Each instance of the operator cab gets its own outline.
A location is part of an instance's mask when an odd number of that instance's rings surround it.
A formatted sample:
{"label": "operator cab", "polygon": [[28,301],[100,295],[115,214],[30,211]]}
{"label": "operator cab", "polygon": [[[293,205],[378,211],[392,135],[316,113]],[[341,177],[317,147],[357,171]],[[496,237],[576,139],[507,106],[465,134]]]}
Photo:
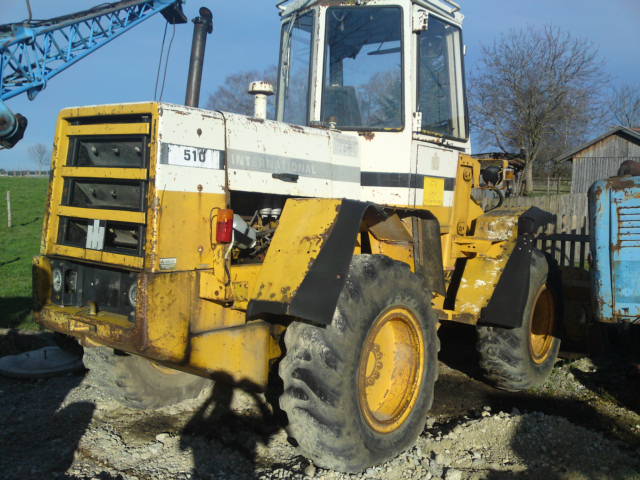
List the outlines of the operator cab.
{"label": "operator cab", "polygon": [[277,101],[277,120],[288,123],[358,132],[371,138],[376,132],[389,133],[405,132],[414,138],[469,152],[468,127],[465,104],[461,26],[463,18],[456,3],[445,1],[376,0],[355,2],[299,0],[279,3],[282,17],[281,49]]}

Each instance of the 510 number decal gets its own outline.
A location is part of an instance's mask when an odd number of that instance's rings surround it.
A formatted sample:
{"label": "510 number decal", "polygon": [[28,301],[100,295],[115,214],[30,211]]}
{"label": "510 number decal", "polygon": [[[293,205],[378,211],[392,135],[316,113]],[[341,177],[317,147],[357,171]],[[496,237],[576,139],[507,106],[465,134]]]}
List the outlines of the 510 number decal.
{"label": "510 number decal", "polygon": [[198,161],[202,163],[206,162],[206,156],[207,150],[203,149],[196,149],[184,148],[183,159],[188,162],[192,161],[194,162]]}
{"label": "510 number decal", "polygon": [[182,145],[163,144],[162,149],[162,158],[160,162],[180,166],[215,169],[222,169],[221,158],[221,151],[212,149],[191,147]]}

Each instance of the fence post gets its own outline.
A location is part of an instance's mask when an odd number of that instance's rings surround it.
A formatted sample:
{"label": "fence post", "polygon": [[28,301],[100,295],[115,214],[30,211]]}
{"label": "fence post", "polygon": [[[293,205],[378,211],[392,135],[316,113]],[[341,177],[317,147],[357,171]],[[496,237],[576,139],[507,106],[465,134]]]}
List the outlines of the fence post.
{"label": "fence post", "polygon": [[7,191],[6,195],[7,207],[7,216],[8,228],[12,228],[12,217],[11,198],[10,191]]}

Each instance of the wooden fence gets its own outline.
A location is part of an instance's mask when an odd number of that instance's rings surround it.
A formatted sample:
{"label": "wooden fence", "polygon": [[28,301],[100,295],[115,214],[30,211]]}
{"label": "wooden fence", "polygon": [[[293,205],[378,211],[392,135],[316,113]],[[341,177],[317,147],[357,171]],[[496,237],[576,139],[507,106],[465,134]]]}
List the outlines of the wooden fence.
{"label": "wooden fence", "polygon": [[537,243],[537,247],[542,251],[551,254],[561,267],[576,267],[584,269],[589,269],[588,261],[589,249],[589,237],[587,224],[583,223],[579,228],[573,228],[568,231],[564,231],[562,225],[550,225],[538,236]]}
{"label": "wooden fence", "polygon": [[[574,228],[576,223],[580,224],[582,219],[588,216],[587,194],[566,194],[562,195],[549,195],[530,197],[510,197],[504,200],[504,207],[530,207],[535,206],[563,218],[562,228]],[[576,220],[572,219],[576,216]]]}
{"label": "wooden fence", "polygon": [[534,192],[545,195],[556,195],[567,194],[571,192],[571,188],[572,182],[571,178],[559,177],[540,177],[538,178],[534,178]]}
{"label": "wooden fence", "polygon": [[588,269],[589,241],[587,194],[567,194],[565,195],[556,195],[529,197],[512,197],[505,199],[503,207],[531,207],[535,206],[556,215],[556,223],[548,226],[538,235],[538,249],[553,255],[560,266],[570,266]]}

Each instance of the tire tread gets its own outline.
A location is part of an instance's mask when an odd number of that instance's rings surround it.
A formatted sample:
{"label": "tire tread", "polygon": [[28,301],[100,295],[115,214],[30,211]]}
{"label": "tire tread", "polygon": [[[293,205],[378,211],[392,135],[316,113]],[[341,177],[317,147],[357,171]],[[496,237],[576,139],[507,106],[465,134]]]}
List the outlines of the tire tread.
{"label": "tire tread", "polygon": [[530,289],[527,307],[525,308],[522,326],[512,329],[487,326],[478,326],[477,331],[478,338],[477,349],[480,360],[480,366],[484,373],[485,379],[498,388],[509,391],[522,391],[538,386],[544,382],[553,367],[559,347],[559,341],[555,340],[554,348],[555,352],[540,366],[534,365],[530,355],[529,346],[529,326],[527,316],[531,314],[532,304],[535,295],[540,287],[548,282],[549,268],[545,255],[535,249],[532,254],[532,261],[530,271]]}
{"label": "tire tread", "polygon": [[[280,405],[289,418],[288,433],[296,442],[303,455],[312,459],[317,466],[349,472],[356,472],[400,453],[407,445],[401,442],[383,452],[370,450],[364,444],[348,413],[348,390],[354,388],[347,383],[354,371],[345,362],[345,353],[356,347],[349,343],[358,327],[350,324],[349,312],[358,311],[371,293],[388,290],[390,285],[420,289],[422,284],[405,264],[380,255],[361,255],[353,258],[349,275],[337,306],[332,323],[324,328],[299,321],[293,322],[287,329],[284,336],[286,354],[280,364],[279,372],[285,386]],[[426,410],[430,409],[433,399],[433,385],[438,374],[436,365],[433,381],[425,385]],[[411,432],[421,433],[426,419],[426,414]],[[432,341],[436,344],[427,346],[439,352],[439,340],[434,332]],[[429,322],[433,322],[430,305],[426,304]],[[314,372],[311,376],[300,375],[301,371]],[[430,327],[435,333],[435,323]]]}

